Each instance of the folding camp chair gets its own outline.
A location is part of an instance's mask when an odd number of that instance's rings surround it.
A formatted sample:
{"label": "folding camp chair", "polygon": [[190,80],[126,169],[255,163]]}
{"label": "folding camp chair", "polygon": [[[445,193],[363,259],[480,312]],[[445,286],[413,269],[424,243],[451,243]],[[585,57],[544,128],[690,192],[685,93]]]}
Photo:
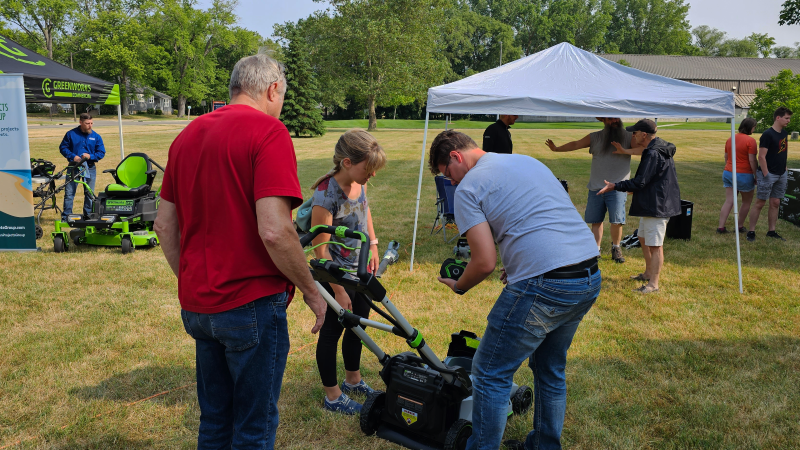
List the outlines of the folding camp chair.
{"label": "folding camp chair", "polygon": [[[431,230],[431,236],[435,232],[442,231],[444,241],[448,243],[457,238],[460,234],[456,233],[452,238],[448,240],[446,234],[446,228],[448,224],[455,224],[454,213],[454,196],[456,188],[451,181],[443,176],[436,176],[435,181],[437,192],[437,198],[436,203],[437,211],[437,215]],[[437,225],[442,227],[440,231],[436,229]]]}

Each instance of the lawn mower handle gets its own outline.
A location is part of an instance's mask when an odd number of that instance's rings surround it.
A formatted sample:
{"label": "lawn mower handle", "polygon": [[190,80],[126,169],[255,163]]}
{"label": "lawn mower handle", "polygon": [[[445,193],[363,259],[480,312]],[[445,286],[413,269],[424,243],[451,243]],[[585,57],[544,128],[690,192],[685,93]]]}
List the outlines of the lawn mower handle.
{"label": "lawn mower handle", "polygon": [[301,247],[305,247],[311,243],[319,234],[328,234],[360,240],[361,244],[357,273],[359,279],[366,281],[370,275],[368,271],[369,255],[369,249],[370,243],[367,235],[362,232],[349,229],[342,226],[336,227],[328,225],[317,225],[310,228],[309,233],[300,238]]}

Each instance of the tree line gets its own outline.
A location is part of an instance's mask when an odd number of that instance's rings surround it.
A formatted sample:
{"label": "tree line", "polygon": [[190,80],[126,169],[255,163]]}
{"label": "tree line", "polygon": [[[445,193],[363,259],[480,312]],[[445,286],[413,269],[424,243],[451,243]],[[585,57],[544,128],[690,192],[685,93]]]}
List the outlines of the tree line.
{"label": "tree line", "polygon": [[[318,135],[321,129],[313,124],[323,113],[326,118],[353,118],[368,115],[371,130],[379,116],[420,117],[429,87],[466,77],[564,42],[595,53],[615,53],[766,57],[800,57],[800,47],[775,46],[775,40],[768,35],[754,33],[744,39],[731,39],[722,31],[702,25],[692,29],[687,19],[689,5],[683,0],[320,0],[320,10],[301,20],[274,26],[276,42],[237,25],[234,0],[215,0],[208,9],[199,9],[195,0],[4,0],[0,6],[0,32],[40,53],[83,72],[120,84],[125,97],[134,96],[125,86],[145,86],[171,95],[181,117],[187,104],[197,105],[201,100],[226,99],[230,71],[237,60],[265,48],[274,50],[274,55],[285,62],[293,91],[288,108],[300,131]],[[798,24],[800,0],[787,0],[776,24]]]}

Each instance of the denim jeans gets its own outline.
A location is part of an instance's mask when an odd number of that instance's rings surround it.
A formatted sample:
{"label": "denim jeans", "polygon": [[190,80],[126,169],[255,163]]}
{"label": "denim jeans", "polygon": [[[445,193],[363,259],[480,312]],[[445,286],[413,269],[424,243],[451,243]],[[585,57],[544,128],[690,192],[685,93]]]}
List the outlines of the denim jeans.
{"label": "denim jeans", "polygon": [[186,331],[196,341],[196,362],[197,394],[201,413],[197,448],[201,450],[212,449],[273,449],[279,418],[277,405],[289,348],[289,340],[286,313],[286,294],[282,293],[262,298],[226,312],[210,314],[195,313],[182,310],[181,315]]}
{"label": "denim jeans", "polygon": [[596,300],[601,288],[601,275],[598,271],[589,277],[576,279],[544,279],[541,275],[506,286],[489,314],[487,328],[473,360],[473,433],[467,444],[467,450],[495,450],[499,448],[506,424],[508,402],[514,374],[527,357],[534,376],[534,409],[533,427],[524,444],[527,450],[561,449],[560,440],[566,408],[566,390],[565,371],[567,351],[580,322]]}
{"label": "denim jeans", "polygon": [[[72,214],[74,198],[77,190],[78,183],[74,181],[69,183],[65,186],[65,190],[62,217],[62,221],[66,221],[68,215]],[[84,198],[83,215],[88,216],[92,211],[92,200],[84,185]],[[90,178],[85,180],[94,194],[96,177],[96,166],[92,167],[89,167],[86,173]],[[68,169],[67,174],[68,177],[72,176],[76,169]]]}

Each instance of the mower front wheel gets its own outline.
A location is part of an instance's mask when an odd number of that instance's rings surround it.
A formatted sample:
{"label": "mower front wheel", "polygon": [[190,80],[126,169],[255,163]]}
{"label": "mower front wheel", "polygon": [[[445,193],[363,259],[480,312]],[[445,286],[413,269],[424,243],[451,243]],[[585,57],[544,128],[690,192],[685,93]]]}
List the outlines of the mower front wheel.
{"label": "mower front wheel", "polygon": [[158,242],[156,238],[150,238],[149,243],[151,247],[156,247],[158,244]]}
{"label": "mower front wheel", "polygon": [[448,431],[444,443],[444,450],[465,450],[467,442],[472,433],[472,426],[471,422],[464,419],[458,419],[453,424]]}
{"label": "mower front wheel", "polygon": [[53,239],[54,246],[54,252],[57,253],[61,253],[65,251],[65,246],[63,238],[59,236],[58,236]]}
{"label": "mower front wheel", "polygon": [[533,391],[528,385],[524,385],[519,387],[512,397],[511,400],[513,412],[514,414],[518,415],[526,413],[531,407],[533,400]]}
{"label": "mower front wheel", "polygon": [[42,238],[43,236],[43,230],[41,226],[37,224],[35,226],[35,235],[37,240]]}
{"label": "mower front wheel", "polygon": [[121,240],[121,246],[122,254],[126,254],[130,253],[134,251],[133,243],[129,237],[123,237]]}
{"label": "mower front wheel", "polygon": [[360,413],[360,427],[363,433],[368,436],[373,435],[377,430],[380,421],[380,417],[384,408],[385,402],[385,393],[381,391],[376,391],[367,396]]}

